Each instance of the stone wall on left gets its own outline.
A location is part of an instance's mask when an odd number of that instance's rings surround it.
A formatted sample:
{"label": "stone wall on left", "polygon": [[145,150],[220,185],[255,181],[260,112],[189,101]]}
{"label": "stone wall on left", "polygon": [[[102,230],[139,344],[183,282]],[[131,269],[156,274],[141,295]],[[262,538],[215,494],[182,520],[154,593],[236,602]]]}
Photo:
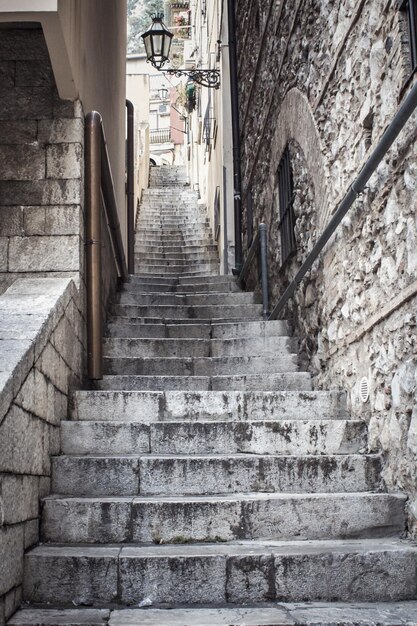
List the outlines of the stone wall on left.
{"label": "stone wall on left", "polygon": [[83,190],[84,156],[84,115],[80,101],[64,101],[59,98],[43,33],[40,26],[28,24],[21,28],[2,26],[0,40],[0,564],[0,626],[4,624],[20,603],[24,550],[38,542],[39,501],[50,489],[50,457],[60,451],[59,424],[67,415],[68,389],[81,387],[83,377],[85,349],[84,223]]}
{"label": "stone wall on left", "polygon": [[21,602],[24,551],[39,541],[39,499],[50,492],[50,457],[60,451],[60,422],[67,417],[68,394],[70,389],[81,385],[85,350],[85,327],[78,288],[71,278],[34,278],[18,279],[0,298],[0,564],[0,626],[4,624]]}
{"label": "stone wall on left", "polygon": [[2,28],[0,40],[0,294],[19,276],[31,275],[46,276],[52,272],[62,276],[68,273],[83,275],[84,222],[82,197],[84,117],[80,102],[64,101],[59,98],[42,29],[35,26],[31,28]]}

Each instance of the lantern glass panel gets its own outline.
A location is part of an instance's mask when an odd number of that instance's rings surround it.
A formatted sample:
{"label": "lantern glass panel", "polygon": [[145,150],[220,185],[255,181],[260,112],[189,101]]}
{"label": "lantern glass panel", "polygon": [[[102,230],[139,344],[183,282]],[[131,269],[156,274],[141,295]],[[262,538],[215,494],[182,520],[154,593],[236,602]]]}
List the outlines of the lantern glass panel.
{"label": "lantern glass panel", "polygon": [[153,54],[158,57],[162,56],[163,46],[163,36],[158,34],[154,34],[152,35],[153,45]]}
{"label": "lantern glass panel", "polygon": [[172,36],[170,33],[166,33],[164,39],[163,54],[166,59],[168,59],[170,55],[170,52],[172,40]]}

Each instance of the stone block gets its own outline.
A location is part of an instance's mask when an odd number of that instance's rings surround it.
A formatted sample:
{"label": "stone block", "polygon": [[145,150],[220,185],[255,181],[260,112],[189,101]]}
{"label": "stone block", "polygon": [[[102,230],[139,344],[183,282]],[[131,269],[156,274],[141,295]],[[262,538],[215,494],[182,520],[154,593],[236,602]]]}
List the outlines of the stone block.
{"label": "stone block", "polygon": [[0,86],[1,84],[0,90],[6,90],[6,89],[14,86],[15,82],[15,69],[16,65],[14,61],[0,61]]}
{"label": "stone block", "polygon": [[146,597],[150,597],[154,603],[187,604],[221,603],[225,601],[225,558],[220,555],[206,555],[199,557],[197,548],[195,555],[190,556],[174,554],[179,551],[174,549],[172,555],[160,555],[152,548],[144,549],[127,547],[122,549],[119,561],[119,571],[121,594],[121,601],[127,605],[137,604]]}
{"label": "stone block", "polygon": [[0,426],[0,472],[23,473],[37,475],[50,473],[48,424],[32,416],[13,404]]}
{"label": "stone block", "polygon": [[[118,496],[131,496],[138,495],[139,489],[139,462],[137,458],[125,456],[126,457],[60,456],[52,459],[53,468],[52,481],[52,489],[54,493],[69,495],[93,497],[117,495]],[[85,475],[89,475],[89,481],[85,480]]]}
{"label": "stone block", "polygon": [[25,550],[35,545],[39,542],[39,519],[32,519],[34,520],[29,520],[25,522],[24,527],[24,546]]}
{"label": "stone block", "polygon": [[69,369],[63,360],[52,345],[49,342],[36,363],[36,367],[56,386],[61,393],[66,394],[68,393],[68,383]]}
{"label": "stone block", "polygon": [[8,253],[9,241],[8,237],[0,237],[0,271],[3,272],[7,272],[8,268]]}
{"label": "stone block", "polygon": [[110,614],[110,610],[106,609],[93,609],[89,608],[77,609],[24,609],[15,614],[8,622],[9,626],[32,626],[35,624],[45,626],[58,626],[59,624],[70,626],[102,626],[108,623]]}
{"label": "stone block", "polygon": [[82,171],[82,148],[81,144],[75,143],[64,143],[47,146],[47,156],[46,160],[47,166],[47,178],[62,179],[69,179],[80,178]]}
{"label": "stone block", "polygon": [[4,603],[4,607],[5,617],[7,621],[13,614],[18,608],[21,602],[22,596],[22,587],[18,586],[11,590],[5,595]]}
{"label": "stone block", "polygon": [[34,476],[14,475],[4,474],[0,476],[0,495],[3,505],[3,524],[16,524],[37,517],[39,512],[39,478]]}
{"label": "stone block", "polygon": [[77,143],[82,144],[84,139],[84,126],[83,119],[77,118],[73,119],[69,118],[57,118],[49,120],[41,120],[38,124],[38,142],[46,144]]}
{"label": "stone block", "polygon": [[59,181],[51,180],[23,181],[0,181],[0,196],[3,205],[15,206],[54,205],[72,205],[81,203],[81,181],[77,179],[75,180],[63,180]]}
{"label": "stone block", "polygon": [[24,548],[23,525],[19,524],[11,527],[0,527],[0,561],[2,565],[0,569],[0,595],[4,594],[21,583],[23,574],[23,554]]}
{"label": "stone block", "polygon": [[10,144],[14,145],[19,144],[24,144],[36,141],[37,133],[37,122],[34,120],[24,120],[14,121],[9,120],[5,121],[0,121],[0,143],[5,145]]}
{"label": "stone block", "polygon": [[48,409],[48,388],[50,384],[43,374],[35,368],[32,368],[27,377],[15,400],[15,404],[19,406],[26,411],[42,419],[47,419]]}
{"label": "stone block", "polygon": [[61,497],[57,498],[52,496],[44,501],[42,519],[42,540],[46,542],[67,543],[123,543],[132,539],[131,532],[131,498],[75,498],[65,499]]}
{"label": "stone block", "polygon": [[106,454],[116,455],[150,453],[149,441],[149,427],[143,424],[131,423],[124,424],[105,422],[84,422],[64,421],[61,426],[62,436],[62,450],[64,454],[95,454],[99,455]]}
{"label": "stone block", "polygon": [[0,145],[0,176],[2,180],[36,180],[45,178],[45,151],[36,144],[22,144],[13,146],[7,145]]}
{"label": "stone block", "polygon": [[[84,229],[81,207],[77,206],[37,207],[25,207],[23,213],[23,222],[24,234],[27,236],[40,235],[80,235]],[[14,234],[23,234],[23,232],[19,232]]]}
{"label": "stone block", "polygon": [[15,237],[10,239],[9,250],[8,254],[9,260],[9,271],[14,272],[25,272],[29,271],[34,272],[57,271],[77,271],[79,268],[79,237],[75,236],[46,236],[42,237]]}
{"label": "stone block", "polygon": [[110,603],[116,599],[117,593],[117,559],[119,552],[119,548],[108,548],[58,547],[42,546],[34,549],[25,556],[24,599],[34,603],[50,603],[57,607],[66,606],[71,602],[77,605],[86,605]]}
{"label": "stone block", "polygon": [[18,207],[0,207],[0,237],[21,236],[23,233],[23,212],[22,208]]}
{"label": "stone block", "polygon": [[11,87],[6,91],[0,91],[0,120],[20,120],[43,119],[52,117],[53,113],[53,103],[51,91],[50,87],[33,87],[29,88],[21,87]]}
{"label": "stone block", "polygon": [[255,555],[233,556],[229,557],[227,564],[227,580],[226,593],[229,602],[240,604],[241,603],[266,602],[275,600],[274,560],[273,556],[268,554],[260,555]]}
{"label": "stone block", "polygon": [[17,366],[21,365],[25,367],[29,367],[33,361],[33,341],[29,339],[2,339],[0,342],[0,372],[13,372]]}
{"label": "stone block", "polygon": [[31,29],[3,29],[2,36],[0,42],[0,60],[27,60],[31,61],[36,60],[42,60],[49,63],[49,56],[42,30],[40,27]]}
{"label": "stone block", "polygon": [[38,87],[55,85],[55,81],[51,65],[50,63],[44,60],[40,61],[27,60],[25,61],[17,61],[16,64],[15,85],[19,87]]}

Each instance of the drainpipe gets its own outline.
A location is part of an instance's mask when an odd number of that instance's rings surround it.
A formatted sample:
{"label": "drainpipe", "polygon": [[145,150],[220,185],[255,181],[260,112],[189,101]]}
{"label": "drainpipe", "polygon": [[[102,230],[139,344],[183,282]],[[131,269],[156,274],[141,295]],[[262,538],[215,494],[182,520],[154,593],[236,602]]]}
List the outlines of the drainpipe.
{"label": "drainpipe", "polygon": [[235,0],[227,0],[228,14],[228,28],[229,50],[231,103],[232,123],[233,159],[234,199],[235,250],[235,267],[232,273],[239,276],[243,261],[242,238],[242,189],[241,166],[241,149],[240,138],[239,115],[238,85],[237,74],[236,22],[235,15]]}
{"label": "drainpipe", "polygon": [[134,202],[134,105],[128,100],[126,100],[127,114],[127,181],[126,185],[127,207],[127,248],[128,274],[134,274],[134,233],[135,229]]}

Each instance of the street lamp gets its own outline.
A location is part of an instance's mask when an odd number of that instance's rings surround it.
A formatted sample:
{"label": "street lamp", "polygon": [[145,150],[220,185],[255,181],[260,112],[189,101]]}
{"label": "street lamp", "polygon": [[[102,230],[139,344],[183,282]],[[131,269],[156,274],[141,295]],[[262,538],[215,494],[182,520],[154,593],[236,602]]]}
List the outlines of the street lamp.
{"label": "street lamp", "polygon": [[152,17],[152,26],[142,36],[148,61],[157,69],[168,74],[180,77],[185,75],[193,81],[203,86],[218,89],[220,86],[220,74],[219,70],[211,69],[193,69],[189,70],[177,69],[162,69],[164,64],[169,60],[169,55],[171,47],[173,35],[166,27],[163,22],[163,14],[157,14]]}
{"label": "street lamp", "polygon": [[147,59],[156,69],[160,70],[164,64],[168,61],[172,42],[173,34],[169,32],[163,23],[163,14],[158,14],[152,16],[152,24],[148,31],[143,34],[142,37],[144,42]]}
{"label": "street lamp", "polygon": [[168,97],[168,93],[169,93],[167,88],[163,87],[158,90],[158,93],[161,100],[166,100]]}

